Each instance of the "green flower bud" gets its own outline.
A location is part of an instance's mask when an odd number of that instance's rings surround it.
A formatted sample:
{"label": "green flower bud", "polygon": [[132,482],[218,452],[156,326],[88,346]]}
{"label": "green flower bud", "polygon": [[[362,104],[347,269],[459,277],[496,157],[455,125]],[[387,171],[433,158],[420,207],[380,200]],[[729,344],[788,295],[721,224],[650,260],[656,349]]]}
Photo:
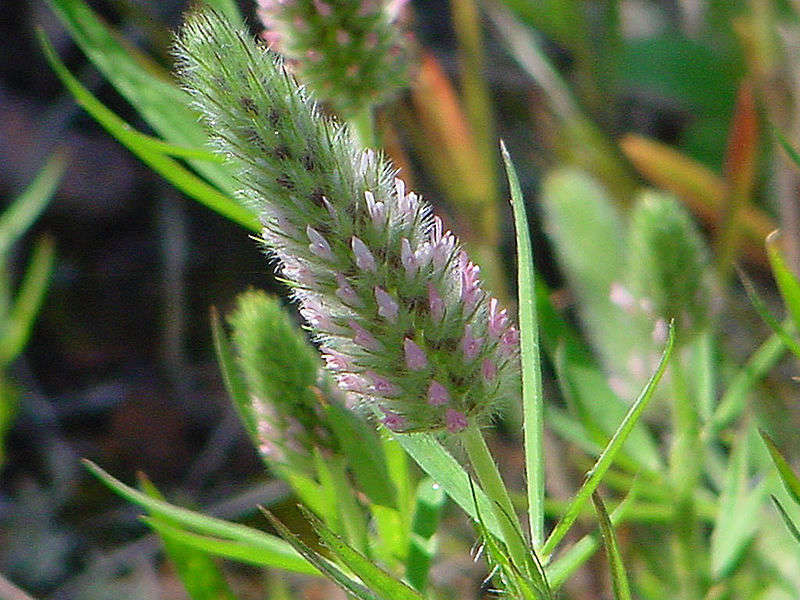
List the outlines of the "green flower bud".
{"label": "green flower bud", "polygon": [[[306,472],[312,472],[310,462],[315,448],[336,453],[339,447],[327,424],[319,378],[322,365],[313,347],[306,341],[277,300],[260,291],[249,291],[237,297],[237,307],[228,317],[239,364],[249,391],[249,404],[239,407],[246,427],[267,464],[287,464]],[[326,402],[335,401],[325,397]]]}
{"label": "green flower bud", "polygon": [[679,331],[695,330],[703,324],[708,317],[710,292],[706,275],[708,271],[708,253],[704,242],[697,228],[681,204],[671,196],[653,191],[647,191],[641,195],[634,209],[630,225],[629,246],[629,279],[631,291],[648,311],[656,326],[674,319]]}

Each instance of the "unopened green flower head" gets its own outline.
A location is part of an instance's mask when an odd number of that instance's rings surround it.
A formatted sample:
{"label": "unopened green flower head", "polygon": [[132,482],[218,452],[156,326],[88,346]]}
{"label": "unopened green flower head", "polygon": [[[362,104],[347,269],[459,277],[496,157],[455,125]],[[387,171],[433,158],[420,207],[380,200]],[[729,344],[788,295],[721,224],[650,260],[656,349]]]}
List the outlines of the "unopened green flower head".
{"label": "unopened green flower head", "polygon": [[352,401],[366,404],[393,431],[446,430],[457,432],[491,414],[499,401],[518,393],[518,333],[501,307],[480,288],[478,267],[470,262],[458,241],[418,196],[407,191],[388,160],[381,155],[358,147],[347,128],[319,114],[314,104],[283,67],[280,59],[207,9],[190,15],[176,45],[181,81],[207,122],[215,148],[231,159],[241,184],[241,199],[259,213],[266,245],[277,262],[324,354],[327,366]]}
{"label": "unopened green flower head", "polygon": [[708,271],[707,250],[698,230],[685,210],[672,196],[652,191],[642,193],[634,209],[630,226],[629,261],[631,291],[639,298],[639,304],[645,303],[652,316],[665,323],[673,319],[680,330],[687,331],[695,330],[704,323],[708,315],[710,291],[704,274]]}
{"label": "unopened green flower head", "polygon": [[302,81],[306,84],[322,99],[328,102],[342,115],[350,117],[371,106],[386,100],[407,83],[407,45],[394,20],[404,2],[380,0],[258,0],[258,13],[266,28],[262,37],[287,59]]}
{"label": "unopened green flower head", "polygon": [[319,358],[294,325],[279,301],[263,292],[253,290],[240,295],[235,309],[229,317],[238,359],[249,393],[246,405],[239,408],[246,427],[266,462],[273,464],[288,464],[298,469],[311,471],[311,459],[316,449],[336,453],[339,448],[327,423],[323,402],[332,402],[334,398],[323,398],[324,382],[320,382],[321,364]]}

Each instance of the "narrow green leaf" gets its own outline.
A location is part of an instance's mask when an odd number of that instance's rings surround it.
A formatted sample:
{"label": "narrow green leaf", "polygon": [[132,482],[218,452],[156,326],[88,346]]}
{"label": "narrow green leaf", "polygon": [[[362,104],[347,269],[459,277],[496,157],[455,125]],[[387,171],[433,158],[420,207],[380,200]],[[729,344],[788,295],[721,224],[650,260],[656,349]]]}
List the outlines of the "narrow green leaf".
{"label": "narrow green leaf", "polygon": [[25,346],[30,336],[34,321],[45,298],[55,261],[55,248],[53,240],[48,237],[43,237],[37,242],[9,314],[0,343],[0,365],[7,365],[16,358]]}
{"label": "narrow green leaf", "polygon": [[800,531],[788,514],[784,508],[776,497],[771,495],[771,498],[776,507],[784,521],[789,531],[796,540],[800,543]]}
{"label": "narrow green leaf", "polygon": [[324,515],[329,506],[328,499],[322,491],[322,486],[317,483],[314,479],[299,472],[279,465],[273,465],[272,468],[279,477],[287,482],[299,500],[317,514]]}
{"label": "narrow green leaf", "polygon": [[499,540],[488,531],[482,516],[477,500],[475,482],[469,478],[470,488],[473,495],[477,526],[486,548],[486,559],[491,570],[499,568],[502,574],[502,582],[506,593],[511,597],[523,600],[550,600],[552,595],[545,572],[535,554],[531,552],[527,557],[527,569],[533,579],[526,577],[515,564],[511,556]]}
{"label": "narrow green leaf", "polygon": [[779,473],[781,479],[788,493],[797,504],[800,505],[800,478],[795,474],[771,437],[764,430],[759,430],[760,434]]}
{"label": "narrow green leaf", "polygon": [[570,507],[549,536],[542,549],[542,554],[546,556],[550,555],[574,523],[584,504],[600,483],[604,474],[611,465],[617,453],[652,397],[656,387],[665,370],[674,345],[674,326],[670,326],[669,337],[658,366],[656,370],[637,399],[632,406],[592,469],[587,475],[585,480],[580,489],[571,503]]}
{"label": "narrow green leaf", "polygon": [[323,457],[320,451],[316,449],[313,455],[313,462],[317,479],[320,484],[320,492],[322,496],[321,503],[323,507],[323,511],[317,514],[322,518],[327,525],[337,533],[342,533],[344,525],[341,521],[338,504],[337,492],[331,467]]}
{"label": "narrow green leaf", "polygon": [[786,347],[797,356],[800,357],[800,344],[778,320],[770,313],[769,309],[755,289],[752,283],[744,273],[740,270],[739,275],[749,299],[754,308],[761,318],[773,331],[781,340]]}
{"label": "narrow green leaf", "polygon": [[[780,337],[772,334],[750,357],[745,364],[735,375],[728,385],[710,421],[703,432],[703,437],[708,439],[735,421],[747,405],[748,396],[758,381],[765,377],[785,354],[786,349]],[[790,325],[786,321],[783,326],[791,332]]]}
{"label": "narrow green leaf", "polygon": [[[432,435],[423,433],[412,434],[393,434],[394,439],[399,443],[424,472],[440,485],[447,495],[457,504],[473,519],[477,519],[475,507],[467,481],[468,477],[466,472],[463,468],[453,457]],[[492,505],[482,490],[477,489],[477,500],[489,531],[498,538],[503,539],[502,531],[494,516]]]}
{"label": "narrow green leaf", "polygon": [[772,126],[771,130],[776,139],[792,161],[794,162],[797,167],[800,167],[800,154],[789,142],[783,134],[776,128]]}
{"label": "narrow green leaf", "polygon": [[766,245],[768,256],[773,273],[788,313],[794,322],[796,328],[800,328],[800,281],[797,277],[787,265],[785,261],[779,245],[780,233],[776,231],[767,236]]}
{"label": "narrow green leaf", "polygon": [[238,543],[242,548],[249,548],[260,555],[265,560],[270,557],[284,569],[305,574],[318,574],[317,570],[293,550],[289,544],[276,537],[248,527],[207,516],[185,509],[177,507],[166,502],[152,498],[122,483],[90,461],[83,460],[85,467],[106,485],[122,497],[150,511],[155,515],[175,522],[200,534],[222,538],[222,542],[227,541]]}
{"label": "narrow green leaf", "polygon": [[25,190],[0,216],[0,257],[6,257],[12,245],[26,232],[48,204],[55,192],[66,167],[66,159],[63,153],[57,152],[51,156],[32,182]]}
{"label": "narrow green leaf", "polygon": [[[553,590],[560,588],[571,575],[593,555],[600,545],[597,534],[592,533],[584,536],[563,553],[557,560],[549,564],[546,570],[548,579]],[[637,479],[629,488],[625,498],[610,515],[610,521],[613,527],[619,526],[627,517],[630,510],[633,506],[638,495],[641,481]]]}
{"label": "narrow green leaf", "polygon": [[251,565],[263,567],[284,569],[290,571],[319,575],[318,571],[313,569],[309,563],[305,563],[304,571],[298,571],[293,564],[293,560],[251,544],[208,536],[196,534],[171,525],[167,521],[143,516],[141,520],[154,530],[163,538],[173,544],[178,544],[197,551]]}
{"label": "narrow green leaf", "polygon": [[614,596],[616,600],[631,600],[631,595],[626,570],[621,555],[612,523],[603,501],[599,493],[595,490],[592,494],[592,500],[598,514],[600,527],[608,561],[610,567],[612,584],[614,592]]}
{"label": "narrow green leaf", "polygon": [[359,600],[392,600],[379,597],[366,587],[348,576],[343,571],[309,547],[298,537],[287,528],[269,511],[262,509],[264,513],[272,525],[289,544],[310,563],[314,565],[317,569],[346,592],[352,595]]}
{"label": "narrow green leaf", "polygon": [[424,478],[420,483],[417,489],[415,508],[412,523],[410,545],[406,562],[406,578],[416,590],[422,592],[426,589],[429,570],[436,548],[433,537],[437,529],[443,508],[446,501],[446,496],[438,483],[429,478]]}
{"label": "narrow green leaf", "polygon": [[229,396],[254,444],[258,444],[258,441],[253,434],[257,428],[253,414],[249,409],[251,405],[245,382],[237,362],[229,340],[216,308],[212,306],[210,316],[213,342],[218,363],[223,377],[223,381]]}
{"label": "narrow green leaf", "polygon": [[244,28],[245,24],[238,6],[236,0],[204,0],[205,4],[212,8],[225,17],[231,24],[237,28]]}
{"label": "narrow green leaf", "polygon": [[692,351],[693,381],[698,407],[698,412],[703,422],[708,422],[713,414],[716,396],[715,387],[714,344],[713,335],[710,329],[704,329],[692,342]]}
{"label": "narrow green leaf", "polygon": [[[189,108],[189,97],[173,82],[170,74],[146,55],[140,52],[115,32],[82,0],[47,0],[50,5],[85,54],[122,96],[134,107],[157,134],[171,144],[188,148],[203,148],[207,142],[207,135],[195,112]],[[222,165],[204,160],[191,160],[191,166],[228,195],[233,195],[237,188],[229,169]],[[230,0],[212,0],[219,5]]]}
{"label": "narrow green leaf", "polygon": [[336,500],[340,519],[343,526],[343,531],[349,544],[361,553],[368,553],[369,546],[367,520],[361,506],[356,498],[356,494],[347,475],[347,464],[343,458],[335,458],[330,461]]}
{"label": "narrow green leaf", "polygon": [[260,226],[253,213],[240,205],[166,155],[153,150],[151,141],[142,141],[142,136],[99,101],[70,73],[58,57],[49,41],[43,33],[39,30],[38,37],[45,56],[59,78],[72,94],[77,102],[113,136],[152,169],[186,194],[223,216],[253,231],[260,231]]}
{"label": "narrow green leaf", "polygon": [[370,589],[388,600],[423,600],[423,596],[413,589],[378,567],[368,558],[353,548],[315,516],[301,506],[306,518],[312,525],[328,549]]}
{"label": "narrow green leaf", "polygon": [[7,435],[12,427],[19,403],[19,391],[14,385],[10,383],[0,374],[0,470],[3,466],[5,461],[5,450],[6,446],[5,441]]}
{"label": "narrow green leaf", "polygon": [[[175,567],[177,573],[187,593],[192,600],[235,600],[219,568],[207,553],[181,543],[168,535],[163,535],[162,540],[166,554]],[[148,496],[161,500],[165,500],[163,496],[150,480],[143,476],[140,479],[140,487]],[[151,516],[149,521],[171,526],[175,524],[169,520]]]}
{"label": "narrow green leaf", "polygon": [[523,197],[516,172],[505,144],[501,140],[501,150],[505,164],[509,184],[516,231],[518,274],[518,299],[522,373],[525,458],[528,498],[528,511],[532,546],[537,549],[544,540],[544,459],[543,442],[544,408],[539,351],[539,340],[536,310],[536,296],[532,249]]}
{"label": "narrow green leaf", "polygon": [[743,553],[753,538],[758,528],[760,512],[766,495],[766,488],[763,482],[754,489],[749,489],[749,453],[747,432],[743,430],[737,438],[729,458],[724,484],[720,494],[718,511],[712,531],[710,553],[712,574],[717,580],[729,577]]}

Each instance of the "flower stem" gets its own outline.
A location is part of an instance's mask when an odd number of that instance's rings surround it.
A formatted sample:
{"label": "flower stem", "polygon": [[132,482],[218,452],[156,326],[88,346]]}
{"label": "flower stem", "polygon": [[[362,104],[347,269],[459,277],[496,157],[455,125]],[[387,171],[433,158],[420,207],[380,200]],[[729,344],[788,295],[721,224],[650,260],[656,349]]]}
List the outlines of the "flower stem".
{"label": "flower stem", "polygon": [[364,148],[375,148],[377,144],[375,132],[373,113],[373,107],[369,105],[348,119],[348,123],[356,137]]}
{"label": "flower stem", "polygon": [[672,449],[670,465],[670,472],[675,492],[674,540],[675,556],[679,579],[681,583],[680,596],[683,600],[692,600],[702,597],[699,574],[702,568],[702,555],[700,547],[699,525],[695,503],[694,494],[700,475],[699,467],[702,463],[698,413],[689,393],[680,353],[676,353],[671,365],[671,376],[673,388],[673,427],[675,438]]}
{"label": "flower stem", "polygon": [[496,464],[479,429],[474,423],[461,433],[461,439],[473,468],[481,486],[488,497],[493,503],[495,516],[503,533],[509,553],[514,564],[524,573],[527,569],[527,552],[520,526],[509,495]]}

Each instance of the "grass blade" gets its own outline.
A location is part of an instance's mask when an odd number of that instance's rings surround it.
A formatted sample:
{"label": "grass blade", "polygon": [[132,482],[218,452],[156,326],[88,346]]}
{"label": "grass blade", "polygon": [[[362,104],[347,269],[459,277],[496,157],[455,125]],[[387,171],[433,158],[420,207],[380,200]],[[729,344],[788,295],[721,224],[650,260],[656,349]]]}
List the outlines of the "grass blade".
{"label": "grass blade", "polygon": [[[82,0],[47,0],[51,6],[82,50],[103,75],[128,102],[135,108],[154,131],[171,144],[191,148],[203,148],[207,142],[206,131],[199,121],[195,112],[190,109],[188,96],[174,84],[169,73],[147,56],[128,44],[115,32]],[[229,170],[221,165],[201,160],[191,160],[193,167],[227,194],[232,195],[237,188]],[[229,0],[212,0],[218,7]]]}
{"label": "grass blade", "polygon": [[753,306],[761,318],[780,339],[783,344],[793,353],[800,358],[800,342],[794,338],[784,326],[770,313],[768,308],[765,303],[755,289],[752,283],[743,272],[740,272],[740,277],[750,302]]}
{"label": "grass blade", "polygon": [[791,269],[787,266],[778,244],[780,233],[774,230],[766,239],[767,252],[771,267],[780,292],[785,304],[786,308],[796,327],[800,328],[800,282]]}
{"label": "grass blade", "polygon": [[758,517],[766,492],[766,488],[763,482],[754,489],[749,489],[749,452],[747,431],[741,433],[735,442],[729,458],[725,482],[720,494],[718,510],[711,536],[711,545],[710,552],[712,575],[718,580],[730,576],[737,563],[756,533],[759,521]]}
{"label": "grass blade", "polygon": [[49,41],[40,30],[38,37],[45,56],[59,78],[71,93],[77,102],[114,137],[152,169],[186,194],[223,216],[253,231],[260,231],[260,226],[253,213],[240,205],[217,189],[195,175],[173,159],[160,152],[154,151],[152,139],[137,132],[93,96],[68,70],[58,57]]}
{"label": "grass blade", "polygon": [[789,531],[796,540],[800,543],[800,532],[795,524],[789,516],[779,501],[775,496],[771,496],[771,498],[776,507],[784,521]]}
{"label": "grass blade", "polygon": [[[573,573],[591,557],[598,548],[600,543],[596,532],[584,536],[572,546],[557,560],[549,565],[547,569],[547,577],[553,590],[559,589]],[[630,509],[634,504],[639,491],[639,480],[634,480],[625,498],[610,515],[610,523],[615,527],[622,523],[627,517]]]}
{"label": "grass blade", "polygon": [[591,470],[587,474],[585,481],[571,503],[569,508],[550,535],[542,548],[542,552],[544,556],[550,555],[576,520],[584,504],[596,489],[605,473],[611,465],[617,453],[635,424],[641,416],[665,370],[674,345],[674,325],[671,325],[667,343],[656,371],[652,376],[639,396],[632,406]]}
{"label": "grass blade", "polygon": [[421,594],[378,567],[368,558],[353,548],[315,516],[301,506],[304,515],[314,528],[328,549],[370,589],[388,600],[424,600]]}
{"label": "grass blade", "polygon": [[[167,533],[161,537],[167,556],[174,566],[179,578],[191,600],[235,600],[219,568],[207,552],[182,543]],[[140,488],[148,495],[153,498],[164,500],[162,495],[149,479],[142,475],[140,479]],[[167,520],[156,517],[150,517],[150,522],[155,522],[169,526],[174,524]]]}
{"label": "grass blade", "polygon": [[34,321],[45,298],[55,261],[55,246],[53,240],[48,237],[43,237],[37,242],[5,325],[5,330],[0,343],[0,364],[6,365],[15,359],[24,348],[30,336]]}
{"label": "grass blade", "polygon": [[795,474],[771,437],[764,430],[758,430],[779,473],[781,479],[788,493],[795,502],[800,506],[800,478]]}
{"label": "grass blade", "polygon": [[51,157],[38,173],[34,180],[25,190],[0,216],[0,257],[6,257],[11,247],[29,228],[49,203],[66,168],[65,156],[58,152]]}
{"label": "grass blade", "polygon": [[614,596],[616,600],[631,600],[631,595],[626,570],[621,555],[612,523],[600,494],[596,491],[592,493],[592,500],[598,514],[600,527],[605,548],[611,571],[612,584],[614,592]]}
{"label": "grass blade", "polygon": [[516,230],[518,273],[518,299],[522,372],[525,460],[527,483],[529,524],[532,546],[537,549],[544,541],[544,456],[543,447],[544,403],[542,390],[538,327],[536,311],[536,297],[532,250],[529,231],[522,194],[516,172],[505,144],[501,140],[501,150],[507,173]]}
{"label": "grass blade", "polygon": [[283,569],[295,572],[319,575],[318,571],[286,542],[278,538],[255,529],[200,514],[148,496],[122,483],[91,462],[84,459],[84,464],[91,473],[122,497],[146,509],[156,516],[169,520],[200,534],[220,538],[217,542],[236,542],[230,547],[237,546],[259,554],[265,561],[267,556]]}
{"label": "grass blade", "polygon": [[349,577],[336,566],[309,547],[286,527],[268,511],[262,510],[272,525],[288,543],[310,563],[314,565],[324,574],[346,592],[359,600],[390,600],[376,595],[366,587]]}
{"label": "grass blade", "polygon": [[[445,493],[473,519],[477,521],[477,514],[468,483],[468,476],[463,468],[432,434],[421,433],[393,435],[395,439],[427,475],[439,484]],[[503,539],[503,533],[495,517],[492,505],[482,490],[476,489],[477,501],[488,530],[499,539]]]}

